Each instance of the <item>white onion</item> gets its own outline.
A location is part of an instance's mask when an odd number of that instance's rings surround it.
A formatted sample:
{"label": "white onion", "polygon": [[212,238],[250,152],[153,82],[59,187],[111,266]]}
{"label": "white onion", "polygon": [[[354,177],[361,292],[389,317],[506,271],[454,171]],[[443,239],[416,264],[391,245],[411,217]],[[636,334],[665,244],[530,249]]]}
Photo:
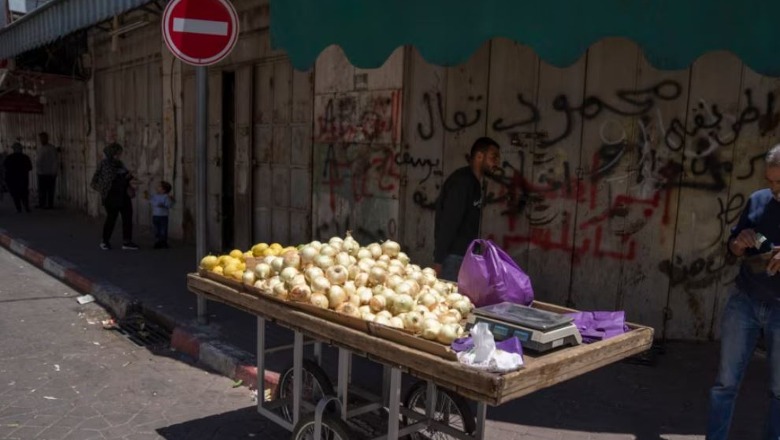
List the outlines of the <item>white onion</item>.
{"label": "white onion", "polygon": [[251,285],[255,285],[254,284],[256,280],[256,276],[254,272],[250,270],[248,270],[244,272],[242,276],[242,280],[243,284]]}
{"label": "white onion", "polygon": [[419,284],[422,284],[422,280],[424,276],[422,272],[417,271],[415,272],[411,272],[413,273],[407,275],[408,279],[409,279],[413,280]]}
{"label": "white onion", "polygon": [[398,262],[399,261],[404,265],[402,266],[407,266],[410,261],[410,259],[407,254],[403,252],[399,252],[396,258]]}
{"label": "white onion", "polygon": [[351,255],[355,255],[358,251],[360,247],[359,243],[348,233],[342,244],[342,250],[345,251]]}
{"label": "white onion", "polygon": [[440,281],[438,281],[431,287],[434,289],[438,292],[443,295],[448,295],[450,292],[450,288],[448,284]]}
{"label": "white onion", "polygon": [[328,279],[324,276],[320,276],[315,278],[311,281],[311,287],[313,292],[319,293],[328,291],[330,289],[331,285]]}
{"label": "white onion", "polygon": [[288,293],[284,283],[277,283],[273,288],[273,295],[278,298],[281,299],[287,299]]}
{"label": "white onion", "polygon": [[280,276],[274,276],[268,280],[268,285],[269,289],[273,289],[275,285],[282,283],[283,285],[283,281],[278,277]]}
{"label": "white onion", "polygon": [[351,280],[356,280],[357,276],[361,273],[360,269],[356,264],[352,264],[347,267],[348,273],[348,278]]}
{"label": "white onion", "polygon": [[378,267],[372,267],[369,273],[369,285],[377,285],[384,284],[387,275],[385,270]]}
{"label": "white onion", "polygon": [[402,276],[395,274],[393,274],[388,277],[385,284],[388,288],[394,289],[399,285],[404,282],[404,280]]}
{"label": "white onion", "polygon": [[391,259],[388,255],[384,254],[377,258],[377,261],[380,261],[385,263],[389,265],[391,261]]}
{"label": "white onion", "polygon": [[400,276],[398,277],[405,275],[405,272],[403,268],[399,265],[395,265],[391,263],[388,268],[387,270],[388,274],[395,275]]}
{"label": "white onion", "polygon": [[429,340],[437,340],[439,333],[441,329],[442,325],[438,320],[429,318],[425,318],[423,322],[422,327],[422,337]]}
{"label": "white onion", "polygon": [[314,247],[318,252],[319,254],[319,251],[323,245],[320,241],[315,241],[317,240],[313,241],[308,245]]}
{"label": "white onion", "polygon": [[411,284],[405,281],[395,287],[394,291],[399,295],[407,295],[411,297],[413,292],[413,288]]}
{"label": "white onion", "polygon": [[357,288],[355,285],[354,281],[348,281],[344,283],[343,287],[345,291],[348,295],[356,295],[357,293]]}
{"label": "white onion", "polygon": [[407,275],[409,275],[412,273],[417,272],[421,272],[421,267],[415,264],[410,264],[408,265],[407,265],[405,269],[406,269]]}
{"label": "white onion", "polygon": [[386,271],[389,267],[389,264],[383,261],[376,261],[375,265],[374,266],[382,269]]}
{"label": "white onion", "polygon": [[328,288],[328,293],[329,307],[334,309],[346,302],[347,298],[347,294],[341,286],[335,285]]}
{"label": "white onion", "polygon": [[417,303],[426,308],[430,311],[434,307],[436,306],[438,302],[433,294],[429,293],[422,293],[418,298]]}
{"label": "white onion", "polygon": [[384,255],[391,257],[397,257],[400,252],[400,244],[391,240],[387,240],[381,244],[381,247]]}
{"label": "white onion", "polygon": [[322,293],[313,293],[310,298],[310,303],[316,306],[324,309],[328,309],[329,303],[327,296]]}
{"label": "white onion", "polygon": [[368,273],[364,272],[360,272],[355,278],[355,285],[358,287],[362,287],[367,286],[368,282]]}
{"label": "white onion", "polygon": [[289,250],[282,255],[283,261],[283,267],[293,267],[297,269],[300,268],[302,259],[300,255],[297,250]]}
{"label": "white onion", "polygon": [[372,269],[374,265],[374,261],[373,260],[363,259],[358,262],[357,265],[360,271],[360,272],[367,273]]}
{"label": "white onion", "polygon": [[368,259],[373,259],[373,255],[372,255],[371,251],[366,248],[360,248],[357,252],[355,256],[360,260],[370,258]]}
{"label": "white onion", "polygon": [[326,276],[332,285],[343,285],[347,280],[348,274],[347,270],[344,266],[338,265],[333,265],[325,271]]}
{"label": "white onion", "polygon": [[305,285],[307,284],[307,282],[304,275],[299,273],[288,283],[290,286]]}
{"label": "white onion", "polygon": [[268,285],[268,280],[258,280],[254,283],[254,287],[261,290],[265,293],[267,294],[272,292]]}
{"label": "white onion", "polygon": [[296,268],[292,267],[287,267],[282,270],[280,274],[280,278],[283,282],[288,283],[292,281],[295,276],[299,274],[299,272]]}
{"label": "white onion", "polygon": [[388,319],[392,318],[393,316],[391,312],[387,310],[383,310],[376,313],[377,316],[382,316],[387,318]]}
{"label": "white onion", "polygon": [[377,313],[385,311],[387,305],[387,301],[385,297],[381,295],[377,295],[371,297],[369,301],[369,305],[372,311]]}
{"label": "white onion", "polygon": [[464,299],[463,295],[457,293],[453,293],[446,296],[446,304],[450,306],[455,303],[463,299]]}
{"label": "white onion", "polygon": [[284,269],[284,261],[282,257],[274,257],[271,263],[271,267],[274,273],[278,274],[279,273]]}
{"label": "white onion", "polygon": [[324,244],[320,250],[320,255],[331,257],[335,257],[335,256],[339,251],[338,249],[333,246],[329,244]]}
{"label": "white onion", "polygon": [[338,312],[341,313],[358,318],[361,318],[361,314],[358,309],[354,304],[348,302],[344,302],[334,309]]}
{"label": "white onion", "polygon": [[443,324],[438,334],[437,339],[441,343],[449,345],[456,339],[462,335],[463,331],[462,327],[458,324],[454,323],[450,323],[446,324]]}
{"label": "white onion", "polygon": [[373,322],[387,326],[391,325],[390,324],[390,318],[392,318],[392,316],[389,318],[383,315],[376,314]]}
{"label": "white onion", "polygon": [[422,285],[428,286],[432,286],[435,285],[438,280],[436,276],[435,275],[425,274],[424,272],[422,279],[420,283]]}
{"label": "white onion", "polygon": [[336,264],[346,267],[349,267],[351,264],[350,256],[345,252],[342,251],[337,254],[335,260]]}
{"label": "white onion", "polygon": [[363,319],[364,321],[373,322],[377,316],[373,314],[373,313],[369,311],[370,312],[361,312],[361,319]]}
{"label": "white onion", "polygon": [[413,280],[406,280],[406,282],[410,285],[412,289],[412,293],[410,294],[414,297],[417,297],[420,293],[421,292],[421,288],[420,284]]}
{"label": "white onion", "polygon": [[324,271],[320,268],[316,266],[311,266],[307,268],[303,271],[307,281],[311,283],[315,278],[325,275]]}
{"label": "white onion", "polygon": [[322,255],[318,255],[315,259],[314,264],[324,270],[330,267],[334,264],[333,258],[330,256],[324,255],[320,254]]}
{"label": "white onion", "polygon": [[408,312],[412,310],[415,304],[413,299],[410,295],[406,294],[399,294],[394,298],[392,306],[393,313],[397,315]]}
{"label": "white onion", "polygon": [[389,326],[400,329],[404,329],[404,323],[402,319],[398,317],[394,317],[389,319]]}
{"label": "white onion", "polygon": [[271,268],[269,264],[264,263],[260,263],[255,266],[255,267],[254,271],[257,278],[261,280],[265,280],[269,277],[271,272]]}
{"label": "white onion", "polygon": [[425,267],[427,268],[422,269],[422,273],[427,275],[436,276],[436,273],[434,269],[429,267]]}
{"label": "white onion", "polygon": [[457,310],[463,317],[467,316],[472,310],[472,305],[468,299],[464,299],[457,301],[451,306],[453,310]]}
{"label": "white onion", "polygon": [[319,252],[314,246],[308,245],[300,250],[301,262],[304,266],[305,265],[311,264],[319,253]]}
{"label": "white onion", "polygon": [[370,288],[365,287],[361,287],[359,288],[358,288],[356,293],[361,300],[361,304],[369,304],[370,300],[374,297],[373,293]]}
{"label": "white onion", "polygon": [[360,307],[362,305],[360,297],[355,294],[355,295],[348,294],[345,290],[345,294],[347,295],[347,299],[346,302],[348,302],[356,306],[356,307]]}
{"label": "white onion", "polygon": [[335,248],[339,249],[342,247],[343,243],[343,239],[337,236],[332,236],[329,240],[328,244],[334,247]]}
{"label": "white onion", "polygon": [[370,313],[371,311],[371,309],[369,305],[362,305],[357,309],[362,313]]}
{"label": "white onion", "polygon": [[372,258],[377,259],[383,254],[381,246],[377,243],[372,243],[367,246],[367,249],[371,252]]}
{"label": "white onion", "polygon": [[454,309],[451,309],[444,313],[439,315],[439,319],[442,324],[446,324],[451,323],[456,324],[460,322],[462,318],[460,312]]}
{"label": "white onion", "polygon": [[422,328],[423,320],[423,315],[418,312],[412,311],[407,313],[403,315],[404,328],[413,332],[413,333],[417,333],[421,332]]}
{"label": "white onion", "polygon": [[418,304],[414,307],[414,311],[416,311],[422,314],[429,313],[430,313],[430,309],[424,305]]}
{"label": "white onion", "polygon": [[289,296],[290,300],[294,301],[303,302],[310,302],[311,296],[311,290],[309,286],[304,284],[294,286],[290,291]]}

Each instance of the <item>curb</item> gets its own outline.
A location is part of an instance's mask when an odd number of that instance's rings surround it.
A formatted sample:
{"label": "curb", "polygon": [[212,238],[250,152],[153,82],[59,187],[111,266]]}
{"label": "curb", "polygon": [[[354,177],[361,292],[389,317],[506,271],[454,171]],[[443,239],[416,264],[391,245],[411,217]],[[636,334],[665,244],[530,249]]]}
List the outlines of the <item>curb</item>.
{"label": "curb", "polygon": [[[178,322],[172,317],[162,312],[148,308],[119,287],[106,281],[95,280],[81,273],[76,265],[58,257],[46,255],[30,246],[26,241],[14,238],[6,230],[0,229],[0,245],[14,254],[83,294],[91,294],[98,303],[119,319],[123,318],[134,312],[139,312],[151,320],[172,330],[171,337],[171,348],[189,356],[199,364],[233,380],[241,380],[244,385],[253,389],[257,388],[257,368],[253,363],[253,355],[221,341],[210,334],[207,327],[197,327]],[[265,388],[274,390],[279,380],[279,373],[266,370],[264,380]]]}

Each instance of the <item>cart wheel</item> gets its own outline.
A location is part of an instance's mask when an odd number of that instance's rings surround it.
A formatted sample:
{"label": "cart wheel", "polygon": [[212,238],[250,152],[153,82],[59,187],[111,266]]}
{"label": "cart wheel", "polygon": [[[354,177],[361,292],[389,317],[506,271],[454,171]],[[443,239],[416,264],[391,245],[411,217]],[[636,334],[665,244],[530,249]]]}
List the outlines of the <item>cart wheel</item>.
{"label": "cart wheel", "polygon": [[321,434],[319,439],[314,439],[315,421],[314,413],[302,418],[293,430],[292,440],[350,440],[356,438],[351,429],[342,419],[324,413],[322,417]]}
{"label": "cart wheel", "polygon": [[[436,406],[434,412],[434,420],[448,425],[467,434],[471,434],[476,431],[476,419],[466,401],[461,396],[441,388],[437,388]],[[422,414],[426,414],[426,398],[427,385],[425,381],[417,381],[407,393],[403,403],[406,408]],[[453,437],[431,428],[409,435],[410,440],[431,439],[453,439]],[[414,421],[404,416],[403,421],[405,425],[413,425]]]}
{"label": "cart wheel", "polygon": [[[302,400],[310,403],[315,406],[323,397],[335,395],[332,384],[327,375],[316,363],[309,360],[304,360],[302,367],[303,374],[302,381]],[[293,388],[294,370],[291,364],[281,375],[276,391],[275,399],[293,399]],[[293,421],[293,408],[292,403],[281,406],[282,414],[287,421]]]}

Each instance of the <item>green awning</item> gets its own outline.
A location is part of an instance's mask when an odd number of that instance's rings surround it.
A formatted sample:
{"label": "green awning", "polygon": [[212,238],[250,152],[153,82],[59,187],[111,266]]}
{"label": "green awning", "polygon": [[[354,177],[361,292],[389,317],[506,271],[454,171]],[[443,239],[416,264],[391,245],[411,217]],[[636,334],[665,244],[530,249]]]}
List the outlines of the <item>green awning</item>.
{"label": "green awning", "polygon": [[353,65],[363,68],[379,67],[399,45],[414,45],[429,63],[447,66],[461,64],[486,41],[494,37],[505,37],[532,47],[541,58],[552,65],[563,67],[575,63],[594,42],[606,37],[625,37],[634,41],[642,48],[647,59],[657,68],[669,70],[685,69],[703,53],[718,50],[731,51],[756,72],[770,76],[780,76],[780,0],[442,0],[271,0],[271,36],[273,46],[287,52],[295,68],[305,70],[311,67],[322,50],[333,44],[341,46]]}

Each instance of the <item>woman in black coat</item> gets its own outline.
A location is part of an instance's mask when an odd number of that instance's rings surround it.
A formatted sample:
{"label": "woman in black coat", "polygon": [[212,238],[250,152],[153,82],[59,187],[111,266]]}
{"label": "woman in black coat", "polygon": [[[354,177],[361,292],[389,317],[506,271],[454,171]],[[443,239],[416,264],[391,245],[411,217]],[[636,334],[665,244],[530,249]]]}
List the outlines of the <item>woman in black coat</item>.
{"label": "woman in black coat", "polygon": [[132,241],[133,221],[132,197],[135,191],[131,184],[133,177],[121,161],[123,149],[119,144],[114,143],[105,147],[104,152],[105,157],[98,167],[92,179],[91,187],[100,192],[103,205],[107,213],[103,229],[101,249],[106,250],[112,249],[110,243],[117,217],[121,215],[123,241],[122,250],[137,250],[138,246]]}

